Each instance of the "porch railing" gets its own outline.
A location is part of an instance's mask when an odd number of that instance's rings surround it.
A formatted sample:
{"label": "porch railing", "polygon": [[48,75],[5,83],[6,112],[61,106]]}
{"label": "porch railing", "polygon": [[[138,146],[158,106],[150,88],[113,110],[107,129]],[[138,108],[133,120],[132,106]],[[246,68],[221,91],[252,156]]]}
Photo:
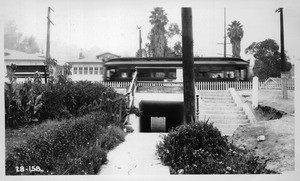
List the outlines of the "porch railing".
{"label": "porch railing", "polygon": [[[252,89],[253,84],[252,81],[228,81],[224,82],[220,81],[221,82],[195,82],[195,86],[197,90],[226,90],[230,88],[234,88],[237,90],[248,90]],[[148,81],[137,81],[135,76],[135,78],[133,78],[135,86],[139,87],[150,86],[183,86],[183,82],[168,82]],[[260,81],[259,84],[259,89],[281,89],[281,83],[270,82],[266,82]],[[103,82],[103,84],[109,87],[120,88],[130,88],[132,81],[130,82]],[[295,85],[294,84],[294,80],[288,80],[287,83],[287,89],[290,90],[294,90]]]}

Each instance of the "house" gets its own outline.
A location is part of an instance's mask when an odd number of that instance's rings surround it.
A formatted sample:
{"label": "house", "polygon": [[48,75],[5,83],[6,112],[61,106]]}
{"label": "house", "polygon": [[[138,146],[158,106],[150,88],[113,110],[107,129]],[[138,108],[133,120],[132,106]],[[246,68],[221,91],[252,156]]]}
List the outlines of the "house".
{"label": "house", "polygon": [[7,73],[7,69],[13,64],[17,65],[16,66],[15,74],[14,75],[16,82],[24,82],[26,78],[33,77],[34,77],[34,75],[37,71],[40,72],[44,82],[49,76],[46,71],[46,65],[44,64],[45,58],[46,57],[42,54],[30,54],[15,50],[5,49],[4,52],[4,60],[6,68],[6,75]]}
{"label": "house", "polygon": [[68,77],[70,78],[74,81],[86,80],[91,81],[103,81],[104,67],[104,63],[109,60],[113,58],[119,58],[120,56],[107,52],[95,56],[91,55],[84,56],[82,52],[81,52],[78,59],[71,61],[66,62],[72,67],[71,70],[71,75]]}
{"label": "house", "polygon": [[[262,88],[275,89],[281,89],[281,78],[270,77],[262,84]],[[294,89],[294,78],[289,78],[287,81],[287,85],[288,89]]]}
{"label": "house", "polygon": [[120,58],[120,56],[107,52],[105,53],[103,53],[96,56],[98,60],[99,59],[100,59],[104,61],[105,62],[108,60],[115,58]]}

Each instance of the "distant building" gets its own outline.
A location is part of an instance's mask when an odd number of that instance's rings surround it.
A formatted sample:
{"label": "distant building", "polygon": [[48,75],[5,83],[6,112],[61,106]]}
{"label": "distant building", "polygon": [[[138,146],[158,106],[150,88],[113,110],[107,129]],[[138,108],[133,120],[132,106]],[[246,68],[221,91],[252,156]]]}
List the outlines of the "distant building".
{"label": "distant building", "polygon": [[4,60],[6,68],[6,74],[7,72],[7,68],[8,68],[12,65],[10,64],[14,64],[16,65],[16,69],[15,76],[17,82],[24,82],[26,78],[33,77],[34,77],[34,75],[37,71],[40,72],[43,78],[43,82],[45,80],[45,76],[47,79],[49,76],[46,72],[46,65],[44,64],[45,58],[46,57],[42,54],[30,54],[14,50],[5,49],[4,52]]}
{"label": "distant building", "polygon": [[70,61],[66,62],[72,66],[71,71],[71,75],[68,77],[70,78],[74,81],[86,80],[91,81],[103,81],[104,69],[104,63],[109,60],[113,58],[119,58],[120,56],[113,54],[108,52],[94,56],[89,56],[85,57],[81,51],[77,60]]}

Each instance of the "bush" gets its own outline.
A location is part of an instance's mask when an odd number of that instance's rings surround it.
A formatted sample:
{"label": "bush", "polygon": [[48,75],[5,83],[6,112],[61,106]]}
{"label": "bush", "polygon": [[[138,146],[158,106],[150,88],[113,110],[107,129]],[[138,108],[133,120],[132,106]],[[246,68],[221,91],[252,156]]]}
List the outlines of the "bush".
{"label": "bush", "polygon": [[254,156],[252,152],[238,148],[233,145],[228,143],[227,138],[221,135],[220,131],[210,123],[204,122],[197,122],[192,124],[182,125],[177,127],[168,134],[163,136],[163,140],[157,146],[157,154],[164,164],[170,166],[170,170],[172,174],[246,174],[271,173],[277,173],[266,169],[266,161],[260,158]]}
{"label": "bush", "polygon": [[49,119],[68,119],[72,117],[82,116],[91,112],[102,110],[108,113],[109,119],[114,121],[117,119],[112,119],[112,114],[118,111],[120,106],[122,109],[122,115],[126,115],[126,101],[122,99],[115,101],[118,95],[113,89],[106,87],[99,83],[94,83],[87,81],[83,81],[75,82],[59,77],[58,82],[54,83],[43,84],[36,82],[28,81],[22,84],[17,84],[12,82],[5,85],[5,124],[7,128],[15,128],[29,124],[34,121],[34,122]]}
{"label": "bush", "polygon": [[[124,141],[125,134],[120,127],[116,126],[107,127],[107,123],[103,120],[107,119],[106,114],[102,112],[95,113],[89,114],[82,117],[68,120],[52,129],[38,135],[28,141],[23,145],[13,148],[13,152],[7,153],[6,164],[6,175],[16,175],[20,174],[24,175],[31,174],[96,174],[99,170],[100,166],[106,161],[106,152],[114,147],[123,141]],[[17,172],[16,167],[22,167],[28,168],[30,166],[38,166],[45,172],[28,172],[30,171]]]}

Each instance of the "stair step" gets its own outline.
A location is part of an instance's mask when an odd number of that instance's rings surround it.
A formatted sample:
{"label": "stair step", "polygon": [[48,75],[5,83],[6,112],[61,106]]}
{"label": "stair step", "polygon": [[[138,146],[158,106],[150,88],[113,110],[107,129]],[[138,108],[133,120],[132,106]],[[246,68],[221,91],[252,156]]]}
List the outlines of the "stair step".
{"label": "stair step", "polygon": [[199,104],[201,105],[199,107],[200,111],[211,110],[243,110],[242,107],[238,107],[234,105],[232,106],[227,106],[213,105],[211,106],[203,104]]}
{"label": "stair step", "polygon": [[225,102],[219,102],[221,103],[213,102],[202,102],[201,101],[200,106],[217,106],[215,107],[220,106],[236,106],[236,103],[232,102],[229,103]]}
{"label": "stair step", "polygon": [[231,97],[231,94],[229,93],[198,93],[202,96],[201,97],[209,96],[218,97],[226,96],[227,97]]}
{"label": "stair step", "polygon": [[230,96],[201,96],[201,99],[211,99],[216,100],[214,99],[221,100],[219,99],[224,100],[230,100],[234,99]]}
{"label": "stair step", "polygon": [[244,111],[242,110],[234,110],[230,109],[224,110],[212,109],[210,110],[201,110],[199,111],[203,114],[233,114],[231,113],[238,114],[244,114]]}
{"label": "stair step", "polygon": [[209,119],[208,123],[209,122],[211,122],[215,124],[237,124],[244,125],[249,123],[249,120],[247,119]]}
{"label": "stair step", "polygon": [[198,90],[199,92],[206,93],[229,93],[229,90]]}
{"label": "stair step", "polygon": [[232,99],[202,99],[203,102],[216,103],[234,103],[234,100]]}
{"label": "stair step", "polygon": [[214,123],[213,125],[219,129],[234,130],[238,128],[238,127],[242,125],[240,124],[224,124]]}
{"label": "stair step", "polygon": [[201,90],[197,92],[200,94],[201,100],[199,106],[199,110],[200,114],[198,115],[200,121],[208,121],[212,123],[215,127],[219,129],[222,135],[231,136],[238,127],[242,125],[249,124],[249,121],[242,107],[238,107],[236,104],[229,91],[203,91]]}
{"label": "stair step", "polygon": [[239,119],[247,119],[247,116],[243,114],[222,114],[218,115],[212,114],[201,114],[200,112],[199,117],[200,121],[201,120],[205,118],[206,119],[228,119],[232,118]]}

